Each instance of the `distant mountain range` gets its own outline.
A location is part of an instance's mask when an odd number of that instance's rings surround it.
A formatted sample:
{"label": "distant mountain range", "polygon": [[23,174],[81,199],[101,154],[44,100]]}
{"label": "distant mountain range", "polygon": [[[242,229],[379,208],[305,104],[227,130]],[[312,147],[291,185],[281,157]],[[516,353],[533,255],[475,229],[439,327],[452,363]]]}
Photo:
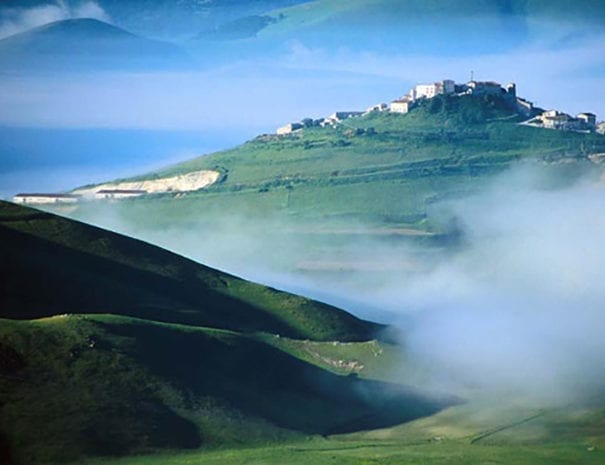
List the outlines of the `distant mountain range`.
{"label": "distant mountain range", "polygon": [[[257,0],[253,1],[239,0],[184,0],[176,2],[165,0],[97,0],[94,4],[116,25],[144,36],[165,39],[186,39],[194,36],[204,30],[212,30],[232,21],[249,16],[264,14],[269,11],[302,3],[308,3],[309,0]],[[47,0],[4,0],[0,6],[0,17],[11,18],[28,9],[50,5]],[[76,0],[67,0],[62,3],[65,16],[72,14],[83,2]]]}
{"label": "distant mountain range", "polygon": [[[394,2],[387,0],[357,0],[346,2],[335,0],[308,1],[296,0],[267,0],[248,2],[239,0],[198,2],[194,0],[179,2],[133,0],[127,1],[99,0],[96,4],[112,24],[141,36],[177,43],[196,56],[216,60],[257,54],[261,55],[284,49],[290,41],[297,40],[311,46],[343,46],[352,49],[425,53],[433,55],[495,52],[514,48],[535,37],[557,43],[568,38],[597,31],[605,18],[605,5],[595,0],[579,0],[571,11],[564,1],[545,2],[538,0],[505,0],[489,2],[451,2],[440,0]],[[21,2],[10,0],[0,6],[0,18],[12,18],[18,12],[48,3],[36,0]],[[64,2],[67,15],[80,2]],[[160,54],[166,59],[177,51],[164,49]],[[146,48],[150,55],[160,44],[148,44]],[[554,21],[564,24],[564,28],[548,27]],[[98,31],[92,29],[88,32],[94,38]]]}
{"label": "distant mountain range", "polygon": [[155,40],[146,39],[130,33],[120,28],[95,19],[71,19],[55,22],[0,40],[0,70],[4,71],[53,70],[68,71],[120,69],[126,70],[156,68],[168,69],[181,67],[190,62],[188,55],[180,48],[172,44]]}

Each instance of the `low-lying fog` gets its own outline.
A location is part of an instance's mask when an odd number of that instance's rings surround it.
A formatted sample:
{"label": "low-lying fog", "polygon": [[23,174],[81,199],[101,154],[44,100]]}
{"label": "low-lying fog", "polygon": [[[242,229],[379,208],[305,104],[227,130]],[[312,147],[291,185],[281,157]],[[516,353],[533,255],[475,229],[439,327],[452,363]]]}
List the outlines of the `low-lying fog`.
{"label": "low-lying fog", "polygon": [[[225,217],[211,228],[188,224],[186,230],[177,227],[163,231],[143,231],[106,213],[96,223],[141,237],[207,264],[241,276],[338,305],[362,317],[391,323],[400,329],[402,344],[412,365],[431,368],[421,378],[431,380],[436,388],[452,390],[480,387],[525,394],[539,394],[541,398],[567,400],[594,394],[605,383],[605,373],[601,361],[605,351],[605,289],[603,285],[605,277],[605,185],[589,178],[562,189],[545,188],[539,170],[515,169],[499,177],[490,188],[474,196],[442,204],[437,210],[435,221],[451,224],[453,218],[463,234],[461,244],[447,249],[412,246],[410,241],[394,242],[388,238],[347,235],[349,242],[325,248],[318,236],[297,234],[294,224],[290,229],[282,223]],[[309,263],[314,263],[314,272],[309,271]],[[324,251],[332,255],[320,257]]]}

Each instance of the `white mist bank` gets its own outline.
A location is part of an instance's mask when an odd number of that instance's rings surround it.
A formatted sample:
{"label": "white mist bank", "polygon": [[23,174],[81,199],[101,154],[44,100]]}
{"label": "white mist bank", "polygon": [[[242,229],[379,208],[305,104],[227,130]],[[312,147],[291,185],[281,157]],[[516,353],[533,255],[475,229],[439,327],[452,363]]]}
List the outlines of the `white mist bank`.
{"label": "white mist bank", "polygon": [[570,400],[605,388],[605,370],[601,362],[605,352],[605,267],[605,187],[595,184],[584,184],[558,191],[537,190],[508,176],[501,178],[490,192],[451,205],[451,211],[463,224],[467,243],[463,250],[427,273],[415,276],[392,297],[398,303],[400,314],[406,314],[405,344],[409,351],[449,382]]}
{"label": "white mist bank", "polygon": [[[214,267],[257,281],[338,305],[362,317],[394,324],[401,329],[402,341],[410,366],[421,367],[419,377],[405,380],[413,383],[431,379],[431,389],[465,393],[469,387],[523,395],[540,395],[540,399],[562,401],[583,398],[605,388],[605,369],[601,362],[605,352],[605,242],[605,185],[589,179],[558,191],[538,187],[543,181],[533,173],[517,170],[498,177],[491,188],[480,194],[443,205],[440,210],[445,224],[455,218],[462,231],[463,245],[437,254],[404,241],[396,244],[378,236],[354,238],[338,245],[333,257],[324,257],[316,239],[296,233],[296,226],[263,219],[226,216],[211,226],[200,217],[162,231],[143,230],[125,221],[109,208],[97,218],[96,224],[145,239]],[[371,265],[327,273],[310,273],[300,268],[299,263],[319,259],[332,263]],[[409,376],[410,367],[401,370]]]}

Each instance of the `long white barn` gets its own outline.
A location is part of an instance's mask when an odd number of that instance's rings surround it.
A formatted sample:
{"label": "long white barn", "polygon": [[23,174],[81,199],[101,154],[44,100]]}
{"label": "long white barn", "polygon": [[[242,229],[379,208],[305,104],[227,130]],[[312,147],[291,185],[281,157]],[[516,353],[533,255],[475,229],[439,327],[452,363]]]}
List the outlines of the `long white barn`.
{"label": "long white barn", "polygon": [[81,196],[73,194],[42,193],[20,193],[13,196],[13,202],[20,204],[40,204],[63,203],[71,204],[76,203],[80,200]]}

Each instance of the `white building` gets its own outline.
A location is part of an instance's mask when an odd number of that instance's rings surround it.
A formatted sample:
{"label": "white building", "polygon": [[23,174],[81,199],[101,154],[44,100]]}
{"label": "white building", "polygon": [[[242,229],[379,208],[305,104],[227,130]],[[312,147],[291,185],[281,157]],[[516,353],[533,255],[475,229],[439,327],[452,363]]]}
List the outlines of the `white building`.
{"label": "white building", "polygon": [[599,122],[596,126],[596,131],[597,133],[605,135],[605,121],[601,121],[603,122]]}
{"label": "white building", "polygon": [[327,120],[333,122],[339,122],[346,119],[363,115],[363,112],[357,111],[341,111],[333,113],[329,116],[328,116]]}
{"label": "white building", "polygon": [[543,128],[565,130],[579,130],[583,129],[583,123],[581,120],[574,118],[568,114],[555,110],[547,110],[539,116],[542,122]]}
{"label": "white building", "polygon": [[115,189],[103,189],[95,192],[95,199],[122,199],[136,197],[147,194],[147,190],[143,190]]}
{"label": "white building", "polygon": [[391,102],[390,107],[390,111],[393,113],[400,113],[404,114],[409,112],[411,104],[414,103],[407,96],[402,98]]}
{"label": "white building", "polygon": [[303,124],[299,123],[290,123],[286,125],[281,127],[276,130],[276,134],[281,135],[285,135],[290,134],[296,130],[302,129],[303,128]]}
{"label": "white building", "polygon": [[71,204],[76,203],[80,200],[80,195],[68,194],[42,193],[19,193],[13,197],[13,202],[20,204],[51,204],[62,203]]}
{"label": "white building", "polygon": [[373,112],[380,112],[388,110],[389,106],[385,103],[380,103],[367,108],[364,114],[365,114]]}
{"label": "white building", "polygon": [[437,95],[444,94],[451,94],[455,92],[455,81],[447,79],[431,84],[420,84],[411,89],[409,96],[410,100],[416,100],[422,98],[432,98]]}

